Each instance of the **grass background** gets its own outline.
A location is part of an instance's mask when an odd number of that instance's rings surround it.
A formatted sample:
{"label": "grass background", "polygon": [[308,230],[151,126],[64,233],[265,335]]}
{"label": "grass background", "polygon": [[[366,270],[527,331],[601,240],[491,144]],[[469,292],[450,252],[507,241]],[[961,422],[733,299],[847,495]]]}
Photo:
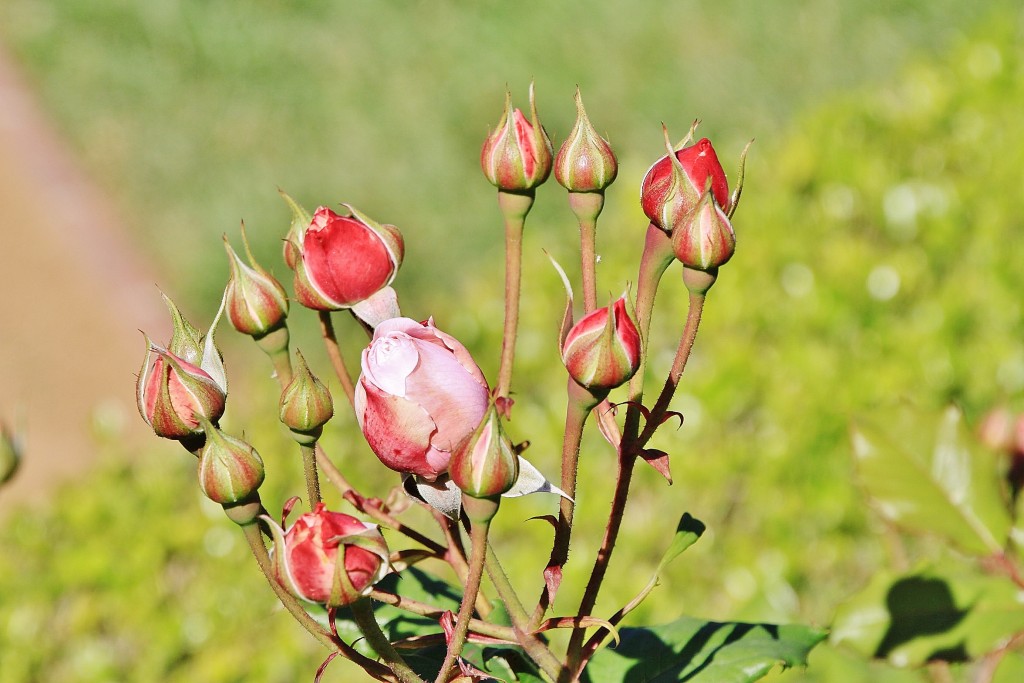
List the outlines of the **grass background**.
{"label": "grass background", "polygon": [[[834,607],[885,561],[884,547],[853,483],[845,431],[850,415],[905,397],[931,409],[956,400],[972,419],[998,401],[1019,402],[1024,380],[1021,259],[1024,74],[1021,12],[1012,2],[774,3],[739,2],[463,3],[109,2],[9,0],[0,7],[0,34],[24,65],[70,144],[127,217],[135,240],[162,264],[169,290],[197,322],[208,320],[228,269],[217,240],[244,218],[259,259],[282,276],[278,244],[289,218],[274,189],[279,185],[308,206],[346,201],[404,231],[408,256],[396,286],[409,316],[434,318],[471,348],[488,376],[495,376],[501,312],[500,218],[476,160],[486,129],[497,121],[506,82],[521,107],[535,78],[541,117],[557,144],[573,123],[572,92],[579,83],[593,123],[612,140],[622,164],[599,229],[600,288],[617,294],[634,277],[645,223],[635,198],[642,172],[661,152],[661,121],[679,138],[698,116],[732,177],[742,144],[755,137],[742,207],[735,218],[740,249],[712,291],[701,336],[677,402],[687,425],[656,442],[673,456],[674,487],[642,470],[602,610],[609,613],[645,584],[680,513],[687,510],[707,522],[711,531],[671,569],[633,623],[666,621],[680,615],[828,623]],[[52,509],[15,514],[0,532],[0,680],[281,681],[313,675],[318,649],[274,607],[235,530],[198,498],[188,460],[167,443],[154,443],[153,452],[126,456],[108,443],[109,461],[86,486],[68,489]],[[563,406],[554,336],[562,290],[541,249],[548,249],[575,277],[575,226],[554,182],[542,187],[527,231],[525,303],[513,436],[534,443],[527,455],[546,472],[556,472]],[[225,425],[253,440],[268,462],[268,509],[298,490],[299,463],[268,413],[275,399],[258,351],[224,333],[234,394]],[[585,444],[577,533],[568,583],[586,576],[608,506],[612,454],[591,434]],[[498,522],[498,543],[525,595],[533,595],[548,531],[523,519],[553,510],[551,499],[507,504]],[[354,481],[371,493],[384,496],[394,480],[377,466],[347,418],[340,418],[325,443]],[[683,290],[675,268],[666,277],[655,318],[650,379],[656,383],[668,368],[685,312]],[[825,648],[808,671],[786,673],[791,680],[910,680]],[[313,315],[293,313],[299,345],[312,347]],[[362,342],[353,326],[340,325],[351,358]],[[580,590],[567,583],[556,606],[571,611]],[[346,680],[340,665],[325,680]]]}

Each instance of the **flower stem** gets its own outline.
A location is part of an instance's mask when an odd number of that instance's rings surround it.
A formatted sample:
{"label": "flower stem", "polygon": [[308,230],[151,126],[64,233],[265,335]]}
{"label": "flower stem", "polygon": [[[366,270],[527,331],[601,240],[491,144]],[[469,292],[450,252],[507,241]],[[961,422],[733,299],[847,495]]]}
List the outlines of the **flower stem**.
{"label": "flower stem", "polygon": [[350,403],[354,405],[354,387],[352,379],[347,369],[336,338],[330,311],[320,311],[319,316],[322,334],[329,357],[335,372]]}
{"label": "flower stem", "polygon": [[497,386],[494,393],[495,397],[507,397],[510,388],[517,333],[520,302],[522,247],[522,239],[526,217],[534,203],[534,191],[510,192],[498,190],[498,203],[504,219],[506,263],[505,280],[505,307],[503,341]]}
{"label": "flower stem", "polygon": [[564,666],[543,642],[533,634],[529,622],[529,618],[492,548],[488,544],[488,551],[485,563],[485,568],[509,615],[518,642],[541,669],[552,681],[558,681],[563,674]]}
{"label": "flower stem", "polygon": [[487,539],[489,528],[489,520],[475,522],[471,530],[471,542],[472,548],[467,579],[459,612],[456,619],[454,631],[444,661],[434,683],[446,683],[449,674],[465,644],[473,614],[475,602],[480,590],[480,585],[487,553]]}
{"label": "flower stem", "polygon": [[[445,610],[439,607],[410,599],[406,597],[374,589],[369,593],[369,597],[375,600],[411,613],[437,620],[444,614]],[[514,630],[510,627],[494,624],[478,619],[471,619],[469,631],[494,638],[508,641],[513,643],[517,642]]]}
{"label": "flower stem", "polygon": [[603,207],[604,201],[604,192],[569,192],[569,204],[578,221],[581,241],[581,269],[583,288],[585,312],[589,313],[596,309],[596,229],[597,219]]}
{"label": "flower stem", "polygon": [[[607,570],[622,522],[636,456],[628,455],[619,459],[619,468],[611,508],[604,536],[596,558],[594,566],[583,595],[578,613],[578,618],[589,616],[595,605],[605,575]],[[581,648],[585,632],[583,628],[573,629],[567,651],[569,669],[577,675],[581,662]]]}
{"label": "flower stem", "polygon": [[[561,487],[568,497],[560,497],[560,511],[548,567],[556,567],[560,570],[566,563],[568,558],[575,504],[579,455],[584,427],[589,416],[597,401],[592,394],[569,377],[567,389],[568,396],[562,454]],[[532,624],[539,623],[554,596],[550,594],[545,584],[533,616]]]}
{"label": "flower stem", "polygon": [[374,616],[372,607],[369,599],[364,597],[357,600],[349,606],[354,619],[360,630],[376,653],[380,656],[398,677],[402,683],[424,683],[422,679],[410,668],[403,658],[391,644],[380,628]]}
{"label": "flower stem", "polygon": [[270,359],[274,368],[274,375],[283,391],[292,378],[292,370],[289,349],[289,331],[287,325],[283,325],[261,337],[255,339],[256,343],[266,354]]}
{"label": "flower stem", "polygon": [[640,449],[646,444],[660,425],[683,372],[692,349],[698,330],[706,297],[704,294],[690,293],[686,323],[671,369],[660,394],[651,412],[643,431],[637,440],[637,445]]}
{"label": "flower stem", "polygon": [[304,469],[304,475],[306,486],[309,506],[312,510],[317,504],[321,502],[321,495],[318,476],[316,452],[316,442],[310,444],[300,444]]}

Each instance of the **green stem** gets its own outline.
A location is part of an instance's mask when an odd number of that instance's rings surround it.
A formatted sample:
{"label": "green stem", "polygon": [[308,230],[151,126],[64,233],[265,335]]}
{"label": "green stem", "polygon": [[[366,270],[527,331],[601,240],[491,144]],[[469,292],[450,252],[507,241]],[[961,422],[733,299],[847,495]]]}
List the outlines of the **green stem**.
{"label": "green stem", "polygon": [[507,397],[510,389],[517,333],[520,302],[522,250],[522,239],[526,216],[529,212],[534,200],[534,191],[510,192],[499,190],[498,195],[499,206],[504,219],[506,263],[505,280],[505,309],[503,338],[498,380],[494,397]]}
{"label": "green stem", "polygon": [[[561,487],[568,497],[560,497],[560,511],[548,567],[557,567],[561,569],[567,562],[571,537],[575,503],[579,455],[583,432],[587,419],[597,402],[592,394],[569,377],[567,389],[568,394],[562,456]],[[553,598],[545,585],[533,616],[532,624],[539,623]]]}
{"label": "green stem", "polygon": [[686,323],[671,369],[660,394],[652,410],[643,431],[637,441],[637,445],[640,449],[648,442],[662,422],[691,352],[698,330],[706,297],[702,294],[690,293]]}
{"label": "green stem", "polygon": [[493,550],[489,545],[485,565],[488,575],[495,587],[509,615],[518,642],[547,676],[553,681],[558,681],[563,674],[563,665],[544,643],[532,633],[528,616]]}
{"label": "green stem", "polygon": [[[620,459],[619,468],[609,516],[604,536],[596,557],[595,564],[583,595],[578,613],[578,618],[589,616],[594,607],[613,552],[622,521],[636,456],[629,455]],[[582,647],[585,629],[576,627],[571,634],[567,652],[569,670],[578,675],[581,665]]]}
{"label": "green stem", "polygon": [[364,597],[357,600],[349,606],[354,619],[360,630],[373,650],[385,661],[388,666],[398,677],[402,683],[424,683],[422,679],[410,668],[403,658],[391,644],[380,628],[374,616],[372,607],[369,599]]}
{"label": "green stem", "polygon": [[630,382],[628,393],[631,404],[628,406],[623,431],[623,441],[620,451],[623,456],[635,450],[639,426],[640,413],[638,405],[642,402],[643,397],[644,377],[647,363],[649,334],[656,292],[662,276],[674,258],[670,237],[652,223],[648,229],[638,277],[638,285],[636,301],[636,310],[637,324],[643,350],[639,368]]}
{"label": "green stem", "polygon": [[581,271],[583,286],[585,312],[589,313],[596,309],[597,305],[596,290],[596,229],[597,219],[603,207],[604,201],[604,192],[569,192],[569,204],[578,221],[581,241]]}
{"label": "green stem", "polygon": [[469,566],[469,570],[462,599],[453,634],[447,650],[446,657],[434,683],[446,683],[449,674],[465,644],[473,614],[475,602],[479,592],[487,551],[487,539],[489,528],[489,520],[478,521],[471,528],[471,540],[472,549]]}
{"label": "green stem", "polygon": [[276,378],[283,392],[292,377],[292,370],[289,349],[289,331],[287,325],[283,324],[280,327],[255,340],[257,344],[269,357],[274,367]]}
{"label": "green stem", "polygon": [[321,501],[321,495],[318,476],[316,452],[316,441],[311,444],[300,444],[304,469],[304,474],[309,505],[311,510]]}
{"label": "green stem", "polygon": [[354,406],[354,384],[346,366],[336,338],[330,311],[319,311],[319,317],[322,334],[329,357],[335,372],[350,403]]}

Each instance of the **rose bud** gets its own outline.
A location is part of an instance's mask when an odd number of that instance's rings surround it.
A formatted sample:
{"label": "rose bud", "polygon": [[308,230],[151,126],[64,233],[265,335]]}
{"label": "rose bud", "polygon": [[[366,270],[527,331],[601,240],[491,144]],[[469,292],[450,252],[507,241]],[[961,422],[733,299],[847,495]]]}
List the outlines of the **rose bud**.
{"label": "rose bud", "polygon": [[713,271],[728,261],[734,253],[736,244],[735,232],[727,215],[714,198],[711,192],[704,192],[694,209],[674,226],[671,233],[673,249],[677,259],[685,266],[702,271]]}
{"label": "rose bud", "polygon": [[258,490],[264,480],[264,467],[263,462],[256,450],[248,443],[224,433],[204,418],[200,417],[200,422],[206,434],[206,442],[200,455],[198,470],[199,483],[204,494],[211,500],[222,505],[228,506],[249,500]]}
{"label": "rose bud", "polygon": [[357,420],[372,450],[386,466],[399,472],[418,475],[429,481],[446,472],[453,449],[476,429],[488,407],[489,391],[485,378],[466,348],[454,338],[436,328],[431,319],[422,324],[407,318],[392,318],[376,326],[371,344],[363,352],[361,358],[362,372],[356,387],[354,404]]}
{"label": "rose bud", "polygon": [[506,91],[505,110],[496,128],[488,135],[481,152],[481,166],[488,181],[500,190],[516,192],[533,189],[543,183],[549,176],[552,166],[552,145],[538,118],[532,82],[529,93],[531,116],[529,121],[521,110],[512,108],[510,92]]}
{"label": "rose bud", "polygon": [[369,593],[372,588],[388,571],[389,549],[377,526],[363,522],[349,515],[328,511],[323,503],[318,503],[312,512],[304,514],[287,530],[268,520],[274,539],[272,570],[277,581],[294,596],[305,601],[322,604],[329,608],[344,606]]}
{"label": "rose bud", "polygon": [[[653,223],[666,232],[672,232],[674,224],[693,210],[704,193],[710,178],[710,190],[718,205],[729,210],[730,202],[727,179],[711,143],[706,137],[692,145],[681,149],[660,159],[648,171],[643,181],[641,191],[641,202],[644,212]],[[671,145],[666,138],[666,143],[672,153]]]}
{"label": "rose bud", "polygon": [[448,471],[452,481],[466,494],[475,498],[489,498],[499,496],[510,490],[517,480],[519,473],[519,459],[501,425],[496,408],[492,405],[477,428],[453,453]]}
{"label": "rose bud", "polygon": [[346,204],[351,216],[341,216],[324,207],[317,208],[307,229],[300,234],[297,246],[300,257],[295,263],[295,294],[300,303],[312,309],[327,311],[349,308],[367,299],[392,282],[404,257],[404,244],[400,233],[394,226],[379,224]]}
{"label": "rose bud", "polygon": [[288,311],[288,302],[285,290],[277,280],[255,262],[246,238],[243,224],[242,233],[243,243],[251,266],[245,265],[224,236],[224,242],[230,263],[230,273],[226,296],[226,305],[228,317],[233,327],[241,333],[259,338],[283,325]]}
{"label": "rose bud", "polygon": [[137,385],[137,403],[141,415],[157,436],[179,440],[202,432],[199,415],[214,423],[224,413],[226,393],[214,378],[203,369],[157,346],[146,337],[147,352]]}
{"label": "rose bud", "polygon": [[588,118],[583,105],[579,89],[577,88],[575,99],[577,110],[577,119],[568,137],[561,147],[554,161],[554,173],[557,181],[570,192],[601,192],[614,181],[618,170],[616,157],[608,142],[597,133]]}
{"label": "rose bud", "polygon": [[312,374],[302,354],[296,350],[297,362],[294,368],[292,379],[282,392],[280,400],[280,420],[292,431],[301,434],[319,435],[322,427],[333,415],[333,401],[330,393],[326,386]]}
{"label": "rose bud", "polygon": [[639,333],[627,310],[625,294],[609,306],[598,309],[585,316],[569,330],[562,344],[562,359],[570,375],[576,382],[596,395],[604,394],[628,381],[639,368],[641,355],[641,343]]}

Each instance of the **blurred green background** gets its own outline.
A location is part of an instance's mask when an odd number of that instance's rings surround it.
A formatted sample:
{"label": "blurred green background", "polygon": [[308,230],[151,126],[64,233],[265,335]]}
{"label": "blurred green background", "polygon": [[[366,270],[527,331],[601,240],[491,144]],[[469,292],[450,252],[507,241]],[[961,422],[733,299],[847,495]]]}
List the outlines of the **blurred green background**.
{"label": "blurred green background", "polygon": [[[835,607],[885,562],[884,545],[852,479],[846,432],[850,415],[904,397],[930,409],[956,400],[972,420],[998,401],[1019,402],[1024,376],[1020,233],[1024,227],[1024,14],[1015,1],[783,2],[375,2],[6,0],[0,7],[0,37],[21,63],[76,154],[128,219],[134,241],[169,274],[161,284],[201,326],[210,319],[228,270],[218,239],[245,220],[257,258],[287,281],[279,249],[289,216],[275,189],[280,186],[310,208],[344,201],[404,230],[407,253],[396,287],[407,315],[427,317],[468,345],[490,378],[496,371],[501,320],[501,237],[494,193],[478,171],[479,145],[499,117],[506,83],[519,107],[535,79],[541,118],[557,146],[573,124],[573,89],[579,84],[592,122],[615,146],[621,167],[599,227],[599,289],[616,295],[634,278],[645,224],[635,196],[644,171],[662,152],[661,121],[678,140],[698,117],[732,178],[742,145],[755,137],[736,225],[740,249],[711,292],[701,335],[674,406],[687,416],[684,428],[659,435],[655,445],[673,454],[673,487],[648,468],[640,472],[601,611],[611,613],[646,583],[682,511],[706,521],[710,532],[674,566],[630,623],[661,623],[679,615],[828,623]],[[235,529],[199,499],[189,458],[168,443],[153,443],[152,452],[127,454],[106,443],[106,461],[89,481],[64,490],[51,508],[13,513],[0,532],[0,681],[287,681],[311,677],[322,653],[274,604]],[[533,442],[527,456],[556,477],[564,398],[555,337],[562,290],[542,248],[576,274],[575,224],[554,181],[540,189],[526,235],[524,311],[512,436]],[[274,419],[275,394],[260,353],[227,329],[222,335],[234,388],[225,426],[250,438],[268,461],[268,509],[301,490],[299,461]],[[572,611],[597,547],[611,490],[612,453],[598,436],[585,441],[573,556],[555,611]],[[496,542],[526,596],[535,594],[550,530],[524,519],[556,509],[551,497],[503,505]],[[383,497],[395,481],[358,441],[353,419],[341,416],[325,445],[365,492]],[[685,294],[675,268],[667,275],[655,314],[650,378],[660,386],[685,317]],[[918,680],[821,647],[808,671],[782,674],[789,681]],[[315,349],[315,316],[297,309],[291,318],[300,347]],[[352,362],[364,340],[350,321],[338,322]],[[333,664],[324,680],[347,680],[345,667]]]}

